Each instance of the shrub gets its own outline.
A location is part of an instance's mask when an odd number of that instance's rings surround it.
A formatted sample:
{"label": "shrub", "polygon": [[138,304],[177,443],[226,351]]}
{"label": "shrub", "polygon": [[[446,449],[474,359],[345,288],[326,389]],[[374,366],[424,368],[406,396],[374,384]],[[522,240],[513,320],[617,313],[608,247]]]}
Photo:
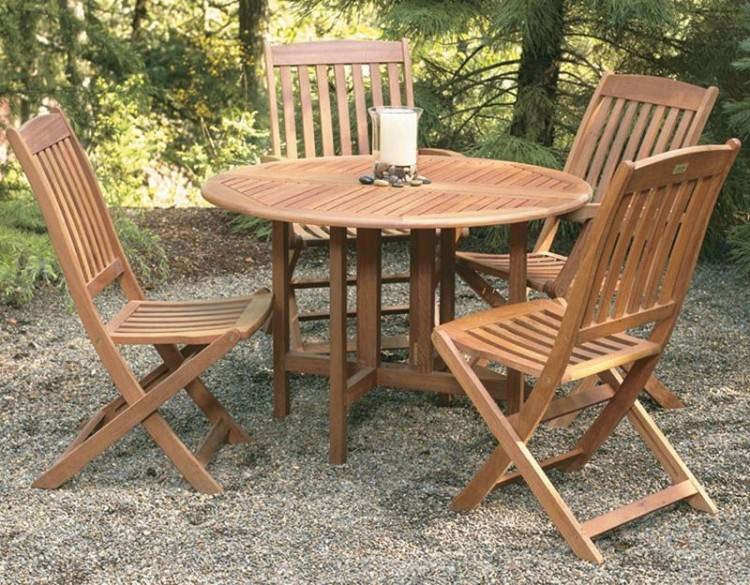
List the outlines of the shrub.
{"label": "shrub", "polygon": [[730,231],[728,239],[731,247],[730,255],[735,262],[739,270],[746,276],[750,277],[750,222],[749,222],[734,228]]}
{"label": "shrub", "polygon": [[[61,284],[62,274],[47,234],[43,219],[35,202],[29,196],[0,202],[0,302],[19,305],[29,301],[38,286]],[[166,279],[169,273],[169,265],[166,253],[157,235],[146,229],[139,227],[135,221],[121,210],[115,209],[113,215],[115,226],[127,255],[139,279],[144,286],[150,287]]]}

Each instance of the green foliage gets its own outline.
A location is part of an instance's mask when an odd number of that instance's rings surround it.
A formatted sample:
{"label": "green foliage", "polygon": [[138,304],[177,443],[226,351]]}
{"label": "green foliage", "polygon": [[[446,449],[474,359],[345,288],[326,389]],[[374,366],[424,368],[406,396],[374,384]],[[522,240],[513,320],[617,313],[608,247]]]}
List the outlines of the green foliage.
{"label": "green foliage", "polygon": [[470,151],[471,156],[475,156],[526,163],[552,168],[561,168],[560,160],[551,149],[521,137],[511,136],[507,130],[489,134],[480,145]]}
{"label": "green foliage", "polygon": [[[41,285],[56,285],[62,283],[62,273],[46,232],[46,226],[36,203],[28,196],[0,202],[0,303],[23,304],[31,299],[37,287]],[[139,227],[132,217],[115,209],[114,220],[116,230],[135,272],[144,286],[149,287],[164,281],[169,273],[169,265],[166,253],[157,236],[148,230]]]}
{"label": "green foliage", "polygon": [[94,113],[91,126],[85,127],[78,124],[81,133],[93,147],[89,149],[89,154],[109,203],[114,205],[139,206],[147,205],[153,200],[154,192],[149,188],[145,171],[164,158],[171,136],[171,131],[167,121],[150,113],[146,82],[143,76],[135,75],[118,84],[99,79],[94,80],[90,96]]}
{"label": "green foliage", "polygon": [[271,235],[271,223],[267,220],[255,217],[238,214],[234,214],[229,223],[231,231],[235,233],[245,234],[256,238],[260,240],[269,240]]}
{"label": "green foliage", "polygon": [[130,217],[121,211],[117,211],[114,215],[115,228],[131,265],[141,284],[147,288],[154,286],[166,280],[169,275],[169,261],[164,248],[159,237],[151,231],[141,227]]}
{"label": "green foliage", "polygon": [[728,239],[732,248],[730,254],[732,258],[735,262],[739,270],[750,279],[750,222],[749,222],[734,228],[730,231]]}
{"label": "green foliage", "polygon": [[15,304],[21,304],[30,300],[37,285],[44,283],[58,283],[61,275],[49,241],[46,235],[10,227],[3,221],[0,225],[0,302]]}
{"label": "green foliage", "polygon": [[[733,135],[750,140],[750,6],[735,0],[373,0],[278,0],[138,2],[117,0],[58,1],[6,0],[0,3],[0,116],[7,102],[11,124],[19,124],[55,102],[63,106],[78,130],[111,206],[140,207],[203,204],[198,187],[210,175],[235,165],[255,163],[268,146],[265,96],[253,74],[260,73],[259,39],[266,33],[276,42],[304,41],[319,38],[410,38],[414,67],[416,101],[424,110],[420,125],[421,144],[560,168],[594,87],[604,69],[667,76],[704,86],[719,85],[720,97],[702,140],[721,143]],[[5,232],[5,253],[0,256],[6,274],[39,274],[21,282],[55,280],[39,261],[17,263],[17,258],[47,258],[33,235],[45,237],[23,206],[29,205],[28,187],[16,164],[0,159],[0,202],[12,202],[0,224]],[[742,254],[743,224],[750,212],[750,154],[745,147],[724,190],[711,223],[704,253],[711,257]],[[232,228],[260,237],[268,237],[268,222],[237,216]],[[135,250],[145,253],[152,244],[132,223],[121,228]],[[158,259],[140,266],[138,272],[160,271]],[[29,235],[27,243],[7,244],[20,233]]]}

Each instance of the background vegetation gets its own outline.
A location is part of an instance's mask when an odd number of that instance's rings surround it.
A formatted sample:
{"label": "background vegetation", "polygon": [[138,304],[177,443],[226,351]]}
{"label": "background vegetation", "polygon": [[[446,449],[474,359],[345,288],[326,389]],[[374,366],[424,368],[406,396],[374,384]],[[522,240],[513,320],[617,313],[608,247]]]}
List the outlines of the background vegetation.
{"label": "background vegetation", "polygon": [[[209,175],[228,166],[255,162],[268,146],[264,84],[259,80],[261,40],[266,35],[279,42],[325,38],[410,38],[414,53],[417,101],[423,108],[422,143],[488,156],[560,167],[594,85],[604,69],[669,76],[702,85],[718,84],[721,93],[703,140],[722,143],[731,136],[750,139],[750,2],[734,0],[401,0],[390,1],[310,0],[3,0],[0,4],[0,122],[18,125],[51,103],[60,103],[74,122],[95,163],[111,205],[139,207],[201,204],[197,186]],[[0,155],[0,297],[18,302],[32,295],[34,283],[58,281],[57,269],[25,182],[2,143]],[[750,166],[746,147],[717,208],[704,252],[708,259],[731,259],[750,274]],[[122,213],[118,223],[133,251],[141,250],[141,267],[155,266],[154,279],[165,271],[165,261],[153,236],[142,232]]]}

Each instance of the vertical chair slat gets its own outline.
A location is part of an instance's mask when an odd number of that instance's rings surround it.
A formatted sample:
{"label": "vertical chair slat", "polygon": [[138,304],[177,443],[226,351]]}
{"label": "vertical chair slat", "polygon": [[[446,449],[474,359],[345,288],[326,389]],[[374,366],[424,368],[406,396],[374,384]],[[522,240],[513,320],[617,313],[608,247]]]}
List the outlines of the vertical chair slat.
{"label": "vertical chair slat", "polygon": [[643,137],[643,133],[647,125],[652,108],[651,104],[645,103],[640,107],[637,119],[623,154],[623,160],[634,160],[636,157],[636,153]]}
{"label": "vertical chair slat", "polygon": [[334,72],[336,96],[338,119],[340,142],[340,148],[343,155],[352,155],[351,132],[349,110],[347,95],[347,88],[345,70],[343,65],[334,65]]}
{"label": "vertical chair slat", "polygon": [[649,225],[648,230],[639,259],[634,253],[627,259],[638,264],[635,281],[630,293],[628,301],[628,313],[632,306],[636,312],[645,308],[642,301],[645,290],[645,284],[649,276],[658,243],[665,239],[666,224],[673,200],[670,196],[674,186],[661,186],[652,197],[659,200],[656,207],[643,220],[644,224]]}
{"label": "vertical chair slat", "polygon": [[316,81],[318,90],[321,126],[321,132],[323,151],[323,156],[330,156],[334,154],[333,130],[331,111],[329,90],[328,69],[327,65],[316,65]]}
{"label": "vertical chair slat", "polygon": [[689,110],[688,110],[683,112],[682,116],[676,130],[669,147],[669,150],[673,150],[681,147],[686,144],[687,133],[695,113]]}
{"label": "vertical chair slat", "polygon": [[71,186],[78,192],[83,201],[89,215],[93,229],[93,234],[105,266],[109,264],[115,257],[115,253],[107,235],[103,219],[96,204],[96,195],[93,191],[77,161],[72,142],[65,140],[60,143],[62,147],[63,155],[61,159],[64,169],[71,182]]}
{"label": "vertical chair slat", "polygon": [[611,97],[604,97],[595,109],[590,120],[582,130],[586,138],[581,140],[580,151],[575,153],[575,156],[571,156],[572,163],[568,169],[569,172],[578,176],[585,177],[597,145],[599,133],[607,121],[612,102]]}
{"label": "vertical chair slat", "polygon": [[366,105],[365,90],[362,73],[362,64],[352,64],[352,74],[355,106],[359,154],[368,154],[370,153],[368,136],[367,111]]}
{"label": "vertical chair slat", "polygon": [[286,156],[291,159],[297,159],[297,145],[296,128],[291,70],[289,66],[282,66],[280,69],[280,78],[281,82],[285,132],[286,148]]}
{"label": "vertical chair slat", "polygon": [[666,225],[660,228],[664,230],[665,234],[654,254],[654,260],[645,284],[646,294],[642,304],[647,307],[654,305],[658,301],[659,291],[659,286],[663,278],[665,267],[669,260],[670,255],[682,218],[683,213],[686,208],[692,189],[690,183],[681,183],[673,186],[674,193],[674,204],[669,212],[669,216],[666,221]]}
{"label": "vertical chair slat", "polygon": [[627,139],[630,135],[638,103],[633,101],[628,101],[623,116],[607,157],[607,161],[605,166],[597,183],[597,190],[606,190],[616,169],[618,164],[622,160],[621,155]]}
{"label": "vertical chair slat", "polygon": [[638,159],[644,158],[651,155],[656,138],[663,122],[664,116],[666,109],[664,105],[658,105],[653,112],[647,129],[637,155]]}
{"label": "vertical chair slat", "polygon": [[302,109],[303,136],[305,153],[305,157],[315,157],[316,153],[313,116],[311,87],[308,66],[303,65],[297,67],[299,80],[300,96],[300,100]]}
{"label": "vertical chair slat", "polygon": [[587,180],[594,190],[597,188],[601,171],[607,158],[610,153],[610,148],[618,127],[623,109],[625,104],[625,100],[621,98],[617,98],[614,102],[613,106],[608,116],[605,126],[598,143],[591,165],[587,174]]}
{"label": "vertical chair slat", "polygon": [[369,67],[371,82],[372,102],[375,107],[384,106],[382,86],[382,80],[380,70],[380,65],[377,63],[370,63]]}
{"label": "vertical chair slat", "polygon": [[645,191],[638,194],[647,202],[641,210],[641,220],[633,234],[628,235],[633,238],[628,257],[624,267],[621,271],[621,284],[619,288],[617,302],[622,303],[626,306],[626,313],[630,311],[630,301],[632,297],[632,293],[638,280],[642,265],[639,260],[642,257],[655,228],[654,218],[658,215],[660,207],[660,201],[658,197],[652,197],[650,191]]}
{"label": "vertical chair slat", "polygon": [[406,105],[412,107],[414,106],[414,94],[413,90],[412,67],[410,51],[408,42],[406,38],[402,39],[403,55],[404,79]]}
{"label": "vertical chair slat", "polygon": [[665,120],[658,137],[652,154],[658,154],[665,151],[670,138],[672,138],[673,133],[680,111],[678,108],[673,107],[668,110]]}
{"label": "vertical chair slat", "polygon": [[53,167],[46,151],[43,150],[37,153],[37,157],[43,169],[52,188],[53,193],[57,201],[77,257],[84,276],[87,281],[92,278],[96,271],[91,265],[89,256],[81,239],[81,228],[75,213],[68,200],[64,195]]}
{"label": "vertical chair slat", "polygon": [[402,102],[401,101],[399,77],[399,72],[397,64],[393,63],[387,63],[390,103],[393,106],[400,106]]}
{"label": "vertical chair slat", "polygon": [[75,189],[63,164],[62,150],[59,143],[50,146],[44,151],[49,165],[55,176],[56,186],[59,190],[60,196],[64,199],[76,226],[80,243],[86,256],[91,273],[87,275],[89,280],[103,269],[106,265],[93,236],[93,227],[83,205],[83,193]]}
{"label": "vertical chair slat", "polygon": [[281,156],[280,136],[278,110],[277,101],[276,84],[271,46],[269,42],[265,40],[264,47],[266,74],[266,86],[268,94],[269,110],[273,155],[279,157]]}

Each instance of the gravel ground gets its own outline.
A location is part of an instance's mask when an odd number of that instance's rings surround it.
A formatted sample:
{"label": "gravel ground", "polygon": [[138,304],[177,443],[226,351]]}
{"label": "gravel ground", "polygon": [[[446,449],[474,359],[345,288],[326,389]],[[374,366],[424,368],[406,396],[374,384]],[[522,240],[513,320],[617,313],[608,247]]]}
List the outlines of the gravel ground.
{"label": "gravel ground", "polygon": [[[207,384],[254,437],[252,444],[224,447],[209,468],[227,491],[213,498],[192,492],[141,428],[135,430],[58,491],[32,490],[31,482],[71,440],[79,424],[114,392],[64,295],[51,290],[24,309],[0,312],[0,468],[0,582],[5,583],[499,583],[750,583],[750,510],[748,505],[750,414],[748,383],[750,302],[746,285],[727,269],[701,266],[671,344],[658,373],[690,406],[684,410],[664,412],[645,401],[664,431],[715,500],[721,513],[715,518],[684,505],[648,517],[598,540],[607,562],[598,568],[576,559],[522,483],[493,493],[476,512],[461,515],[450,511],[449,502],[495,445],[485,427],[466,399],[441,408],[433,396],[381,388],[370,393],[350,411],[348,464],[334,467],[327,463],[327,385],[324,379],[308,376],[292,377],[292,413],[283,423],[271,419],[271,342],[263,334],[243,343],[206,374]],[[629,427],[624,423],[584,470],[570,475],[551,471],[552,480],[583,519],[667,485],[665,477]],[[268,266],[255,265],[247,273],[171,282],[153,294],[166,299],[242,294],[270,282]],[[209,427],[189,401],[180,395],[162,410],[180,435],[194,446]],[[569,447],[594,412],[565,429],[544,429],[531,445],[539,456]],[[155,358],[151,352],[130,351],[136,371],[145,371]],[[459,309],[464,312],[480,306],[465,288],[460,288]],[[115,295],[102,298],[103,312],[111,313],[120,301]],[[389,263],[404,262],[398,250],[386,257]],[[402,298],[406,291],[395,288],[386,296]],[[320,305],[325,299],[315,295],[306,302]]]}

